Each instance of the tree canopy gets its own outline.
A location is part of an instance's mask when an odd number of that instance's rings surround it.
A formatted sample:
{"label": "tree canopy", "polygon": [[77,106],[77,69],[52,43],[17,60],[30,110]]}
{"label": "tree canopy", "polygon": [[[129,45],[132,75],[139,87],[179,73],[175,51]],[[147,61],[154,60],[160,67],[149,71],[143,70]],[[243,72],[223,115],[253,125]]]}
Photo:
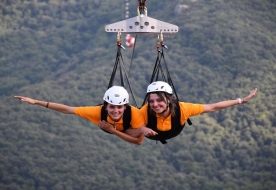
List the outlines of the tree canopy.
{"label": "tree canopy", "polygon": [[[173,189],[230,190],[234,189],[269,190],[276,188],[276,106],[275,102],[276,64],[276,4],[274,0],[251,0],[237,1],[217,0],[211,1],[189,0],[173,0],[169,1],[147,0],[148,16],[179,26],[179,31],[174,38],[165,38],[164,42],[169,48],[163,52],[176,90],[181,101],[197,103],[211,103],[246,96],[255,86],[259,89],[256,97],[247,104],[212,113],[191,118],[193,126],[187,125],[181,134],[164,145],[148,139],[140,146],[132,145],[104,132],[90,122],[71,115],[65,115],[36,106],[25,104],[14,99],[13,95],[22,95],[41,100],[56,102],[74,106],[96,105],[102,102],[102,98],[108,84],[116,56],[116,33],[104,33],[105,25],[125,19],[125,1],[112,0],[2,0],[0,4],[0,111],[0,189],[11,190],[44,190],[133,189]],[[134,93],[141,106],[157,55],[155,37],[138,36],[129,77]],[[130,66],[132,48],[122,50],[126,67]],[[130,18],[136,16],[137,1],[129,1]]]}

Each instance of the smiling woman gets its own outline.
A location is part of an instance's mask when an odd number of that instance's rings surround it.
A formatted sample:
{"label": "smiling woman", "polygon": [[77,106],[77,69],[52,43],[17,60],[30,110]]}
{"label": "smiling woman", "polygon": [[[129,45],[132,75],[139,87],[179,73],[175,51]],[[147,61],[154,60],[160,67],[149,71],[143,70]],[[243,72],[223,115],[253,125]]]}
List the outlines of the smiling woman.
{"label": "smiling woman", "polygon": [[[153,140],[157,140],[165,144],[167,139],[173,138],[180,134],[184,127],[186,122],[190,117],[198,115],[204,113],[213,112],[230,107],[236,105],[243,104],[249,102],[256,94],[257,88],[252,91],[247,97],[243,98],[239,98],[232,100],[222,101],[217,103],[211,104],[197,104],[181,102],[174,96],[173,91],[171,87],[168,83],[161,81],[157,81],[150,84],[147,89],[147,96],[146,94],[148,104],[145,104],[141,109],[147,127],[158,133],[158,135],[147,137]],[[134,133],[136,131],[129,131]]]}
{"label": "smiling woman", "polygon": [[[129,102],[129,95],[125,88],[117,86],[113,86],[106,91],[104,96],[103,98],[104,102],[104,106],[108,114],[114,122],[118,122],[122,117],[126,108],[126,106]],[[125,127],[124,130],[125,130],[131,126],[127,126],[129,127]]]}
{"label": "smiling woman", "polygon": [[[114,134],[120,138],[128,142],[140,145],[143,143],[144,138],[144,134],[149,135],[147,134],[155,135],[156,133],[150,129],[142,130],[141,129],[144,125],[144,121],[139,109],[135,107],[128,105],[129,101],[129,97],[128,93],[124,87],[120,86],[113,86],[107,90],[103,98],[104,102],[103,105],[93,106],[77,107],[73,107],[61,104],[56,103],[37,100],[26,97],[20,96],[13,96],[22,101],[33,105],[37,105],[66,114],[74,114],[88,120],[97,125],[102,129],[112,134]],[[136,133],[135,136],[131,136],[124,132],[129,129],[133,129]]]}

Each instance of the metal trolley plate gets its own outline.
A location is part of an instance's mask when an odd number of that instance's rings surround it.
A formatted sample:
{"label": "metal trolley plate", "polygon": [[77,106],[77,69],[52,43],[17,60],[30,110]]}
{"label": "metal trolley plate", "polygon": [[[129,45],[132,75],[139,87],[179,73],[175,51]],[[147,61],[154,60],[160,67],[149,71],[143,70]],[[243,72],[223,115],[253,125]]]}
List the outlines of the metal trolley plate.
{"label": "metal trolley plate", "polygon": [[152,35],[156,36],[162,32],[163,36],[166,37],[174,37],[178,31],[178,26],[158,20],[144,15],[145,14],[141,14],[141,15],[121,21],[115,23],[109,24],[105,26],[105,31],[108,32],[116,32],[132,34],[141,35]]}

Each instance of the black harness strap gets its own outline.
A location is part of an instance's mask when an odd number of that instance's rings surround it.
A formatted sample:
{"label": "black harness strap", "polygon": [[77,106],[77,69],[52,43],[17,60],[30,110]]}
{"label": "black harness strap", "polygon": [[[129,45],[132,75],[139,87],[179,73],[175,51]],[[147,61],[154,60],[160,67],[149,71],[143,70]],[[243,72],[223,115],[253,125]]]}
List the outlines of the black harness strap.
{"label": "black harness strap", "polygon": [[117,53],[116,56],[116,60],[113,69],[108,87],[109,88],[113,86],[114,81],[118,65],[119,65],[120,71],[120,78],[121,86],[125,87],[124,81],[124,77],[123,74],[125,74],[125,77],[131,93],[135,106],[138,107],[137,104],[136,100],[131,87],[129,80],[128,75],[126,71],[123,59],[121,52],[121,45],[118,45]]}

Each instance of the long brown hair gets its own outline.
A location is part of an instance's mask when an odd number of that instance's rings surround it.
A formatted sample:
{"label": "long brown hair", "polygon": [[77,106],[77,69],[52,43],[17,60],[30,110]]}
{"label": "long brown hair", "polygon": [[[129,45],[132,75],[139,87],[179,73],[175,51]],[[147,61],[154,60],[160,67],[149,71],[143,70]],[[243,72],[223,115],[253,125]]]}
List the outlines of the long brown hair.
{"label": "long brown hair", "polygon": [[[163,92],[160,92],[156,91],[158,92],[153,92],[148,94],[147,96],[148,106],[150,106],[149,104],[149,100],[150,94],[156,94],[161,100],[165,102],[169,102],[170,114],[171,112],[172,117],[174,117],[176,113],[175,114],[176,110],[176,103],[178,102],[176,97],[173,95]],[[150,107],[150,114],[154,115],[156,114]]]}

